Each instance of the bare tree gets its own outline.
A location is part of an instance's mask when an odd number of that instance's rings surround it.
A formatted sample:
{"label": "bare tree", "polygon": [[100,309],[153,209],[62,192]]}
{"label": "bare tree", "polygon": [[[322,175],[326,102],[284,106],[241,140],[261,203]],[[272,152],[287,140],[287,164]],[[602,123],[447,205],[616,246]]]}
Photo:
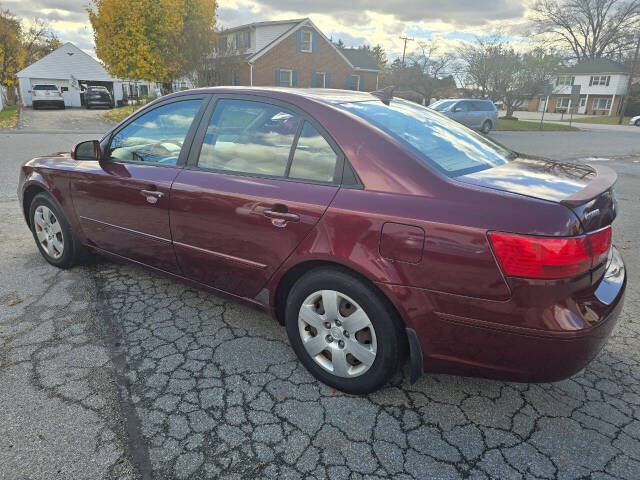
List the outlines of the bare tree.
{"label": "bare tree", "polygon": [[244,60],[243,52],[237,50],[233,41],[226,36],[223,30],[219,30],[216,35],[212,51],[202,57],[196,70],[196,77],[194,82],[198,87],[209,86],[234,85],[234,76],[239,74],[241,66],[247,64]]}
{"label": "bare tree", "polygon": [[428,104],[432,98],[434,90],[439,87],[444,79],[451,76],[452,74],[449,68],[453,66],[454,59],[453,55],[447,52],[442,52],[436,43],[432,41],[419,41],[417,50],[408,56],[408,67],[404,69],[405,81],[410,87],[422,95]]}
{"label": "bare tree", "polygon": [[571,52],[571,56],[579,61],[604,57],[620,57],[631,48],[635,34],[640,27],[640,0],[538,0],[532,7],[530,20],[536,33],[548,36],[552,43],[561,50]]}

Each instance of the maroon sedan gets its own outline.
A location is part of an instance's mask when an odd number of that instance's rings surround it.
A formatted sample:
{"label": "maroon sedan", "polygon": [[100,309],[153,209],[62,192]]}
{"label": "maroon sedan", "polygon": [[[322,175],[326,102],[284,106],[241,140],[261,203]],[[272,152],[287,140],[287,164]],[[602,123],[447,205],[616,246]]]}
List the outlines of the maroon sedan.
{"label": "maroon sedan", "polygon": [[365,393],[382,387],[408,356],[412,381],[425,370],[524,381],[551,381],[566,378],[583,368],[605,344],[619,313],[626,284],[625,266],[611,242],[611,224],[616,215],[615,173],[609,168],[560,163],[515,153],[427,108],[392,97],[389,91],[369,93],[319,89],[305,90],[269,88],[211,88],[177,93],[152,102],[121,123],[100,140],[78,144],[72,153],[35,158],[21,168],[19,194],[26,218],[40,252],[49,263],[62,268],[72,267],[87,251],[122,258],[264,308],[285,326],[292,346],[302,363],[321,381],[346,392]]}

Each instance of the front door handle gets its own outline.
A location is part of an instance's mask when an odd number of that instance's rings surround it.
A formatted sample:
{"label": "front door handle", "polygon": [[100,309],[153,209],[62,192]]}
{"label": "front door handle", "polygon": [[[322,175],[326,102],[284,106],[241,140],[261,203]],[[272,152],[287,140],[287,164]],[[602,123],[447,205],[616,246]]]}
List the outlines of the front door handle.
{"label": "front door handle", "polygon": [[276,211],[274,210],[267,209],[262,212],[266,217],[278,220],[282,220],[286,222],[300,222],[300,216],[296,214],[287,212]]}
{"label": "front door handle", "polygon": [[165,195],[162,192],[154,190],[140,190],[141,194],[146,197],[154,197],[158,199],[162,198]]}

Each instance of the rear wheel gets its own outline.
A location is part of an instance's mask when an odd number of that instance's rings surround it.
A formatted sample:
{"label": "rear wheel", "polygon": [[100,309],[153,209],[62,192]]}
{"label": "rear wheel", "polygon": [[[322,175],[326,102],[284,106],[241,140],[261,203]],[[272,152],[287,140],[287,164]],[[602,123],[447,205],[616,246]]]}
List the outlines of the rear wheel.
{"label": "rear wheel", "polygon": [[29,217],[33,235],[42,256],[53,265],[64,269],[72,267],[84,257],[85,251],[73,233],[67,220],[54,200],[47,193],[40,193],[34,197],[29,209]]}
{"label": "rear wheel", "polygon": [[403,332],[394,315],[372,287],[346,272],[329,268],[321,268],[309,272],[297,281],[288,295],[285,316],[286,327],[289,339],[295,352],[300,360],[311,373],[322,382],[347,393],[362,394],[374,391],[382,387],[391,377],[398,367]]}
{"label": "rear wheel", "polygon": [[482,125],[481,130],[482,133],[487,134],[489,133],[492,127],[492,122],[489,120],[485,120]]}

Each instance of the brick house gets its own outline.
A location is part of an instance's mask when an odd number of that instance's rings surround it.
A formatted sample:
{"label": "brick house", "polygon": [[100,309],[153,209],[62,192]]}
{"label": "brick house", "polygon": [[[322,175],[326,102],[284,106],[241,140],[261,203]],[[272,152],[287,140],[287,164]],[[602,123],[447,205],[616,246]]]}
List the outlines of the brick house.
{"label": "brick house", "polygon": [[[626,88],[631,68],[622,63],[607,59],[596,59],[579,63],[562,71],[552,80],[553,92],[548,100],[542,95],[533,97],[528,103],[525,110],[532,111],[561,112],[594,115],[617,115],[626,92]],[[580,101],[575,105],[571,104],[571,93],[572,85],[581,85]]]}
{"label": "brick house", "polygon": [[362,50],[354,49],[341,49],[336,46],[307,18],[293,20],[261,22],[236,27],[223,31],[221,40],[227,42],[225,51],[232,55],[239,55],[241,60],[234,68],[232,84],[247,86],[278,86],[332,88],[372,91],[377,89],[380,70],[375,60]]}

